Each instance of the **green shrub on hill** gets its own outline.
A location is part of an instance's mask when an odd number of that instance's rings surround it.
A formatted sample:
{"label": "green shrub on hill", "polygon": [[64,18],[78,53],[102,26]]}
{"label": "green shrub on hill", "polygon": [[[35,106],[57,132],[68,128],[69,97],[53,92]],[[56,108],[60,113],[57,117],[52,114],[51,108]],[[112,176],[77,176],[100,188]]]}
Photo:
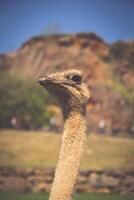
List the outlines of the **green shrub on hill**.
{"label": "green shrub on hill", "polygon": [[132,70],[134,70],[134,44],[133,42],[129,42],[119,41],[120,42],[116,42],[116,43],[111,45],[110,50],[110,52],[112,56],[115,60],[119,62],[123,62],[123,60],[126,64],[127,63],[128,68]]}
{"label": "green shrub on hill", "polygon": [[5,72],[1,72],[0,77],[0,100],[1,98],[0,105],[0,127],[9,127],[13,126],[17,128],[34,129],[43,126],[45,122],[47,124],[51,114],[48,110],[47,107],[49,99],[48,94],[35,82],[30,81],[30,80],[15,76],[14,76],[9,73]]}

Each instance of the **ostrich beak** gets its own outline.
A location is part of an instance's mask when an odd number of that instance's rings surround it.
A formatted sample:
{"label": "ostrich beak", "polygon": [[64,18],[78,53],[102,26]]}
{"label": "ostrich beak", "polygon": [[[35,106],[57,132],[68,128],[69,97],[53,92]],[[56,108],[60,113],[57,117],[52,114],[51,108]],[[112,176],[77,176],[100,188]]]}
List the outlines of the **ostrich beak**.
{"label": "ostrich beak", "polygon": [[46,87],[48,86],[46,85],[57,83],[58,81],[54,78],[47,76],[45,77],[44,75],[42,78],[41,76],[38,80],[38,83],[43,86]]}
{"label": "ostrich beak", "polygon": [[44,85],[44,83],[46,80],[46,78],[45,77],[41,77],[38,79],[38,83],[41,85]]}
{"label": "ostrich beak", "polygon": [[50,83],[52,83],[54,80],[52,78],[48,77],[40,77],[38,80],[39,84],[45,86],[45,84]]}

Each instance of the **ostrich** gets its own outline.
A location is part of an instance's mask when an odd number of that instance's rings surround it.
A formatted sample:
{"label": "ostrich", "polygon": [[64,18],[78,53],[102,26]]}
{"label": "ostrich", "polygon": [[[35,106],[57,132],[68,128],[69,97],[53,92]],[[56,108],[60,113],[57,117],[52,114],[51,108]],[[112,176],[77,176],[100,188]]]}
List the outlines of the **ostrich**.
{"label": "ostrich", "polygon": [[81,71],[77,70],[69,70],[67,71],[54,73],[49,75],[45,77],[40,77],[39,82],[49,93],[56,97],[62,109],[65,122],[61,148],[60,152],[59,161],[56,170],[55,176],[50,195],[50,200],[71,200],[73,192],[74,186],[78,173],[79,169],[84,148],[85,140],[86,123],[85,120],[86,109],[86,105],[90,97],[90,94],[86,84],[82,81],[82,75]]}

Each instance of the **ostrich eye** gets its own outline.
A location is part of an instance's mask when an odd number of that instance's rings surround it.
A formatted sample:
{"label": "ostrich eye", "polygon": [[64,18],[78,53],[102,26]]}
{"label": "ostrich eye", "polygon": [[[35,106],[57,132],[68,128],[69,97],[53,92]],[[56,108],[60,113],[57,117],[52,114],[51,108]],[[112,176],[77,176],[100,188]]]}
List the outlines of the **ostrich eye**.
{"label": "ostrich eye", "polygon": [[82,81],[82,77],[79,75],[74,75],[71,77],[71,81],[72,79],[75,83],[80,84]]}

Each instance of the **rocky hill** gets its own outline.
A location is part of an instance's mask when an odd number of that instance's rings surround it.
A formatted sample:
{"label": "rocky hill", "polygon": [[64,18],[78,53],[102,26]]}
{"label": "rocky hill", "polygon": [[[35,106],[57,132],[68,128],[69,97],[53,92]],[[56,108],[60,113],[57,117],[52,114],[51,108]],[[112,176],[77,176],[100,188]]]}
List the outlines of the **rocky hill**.
{"label": "rocky hill", "polygon": [[105,43],[103,40],[93,33],[78,33],[80,34],[66,35],[42,36],[35,37],[26,42],[16,51],[0,55],[0,70],[7,70],[15,74],[20,74],[35,81],[40,75],[65,69],[77,68],[83,71],[85,79],[92,90],[93,99],[93,103],[88,106],[88,111],[87,120],[89,129],[94,131],[99,130],[108,133],[134,132],[134,41],[121,41],[110,45]]}

